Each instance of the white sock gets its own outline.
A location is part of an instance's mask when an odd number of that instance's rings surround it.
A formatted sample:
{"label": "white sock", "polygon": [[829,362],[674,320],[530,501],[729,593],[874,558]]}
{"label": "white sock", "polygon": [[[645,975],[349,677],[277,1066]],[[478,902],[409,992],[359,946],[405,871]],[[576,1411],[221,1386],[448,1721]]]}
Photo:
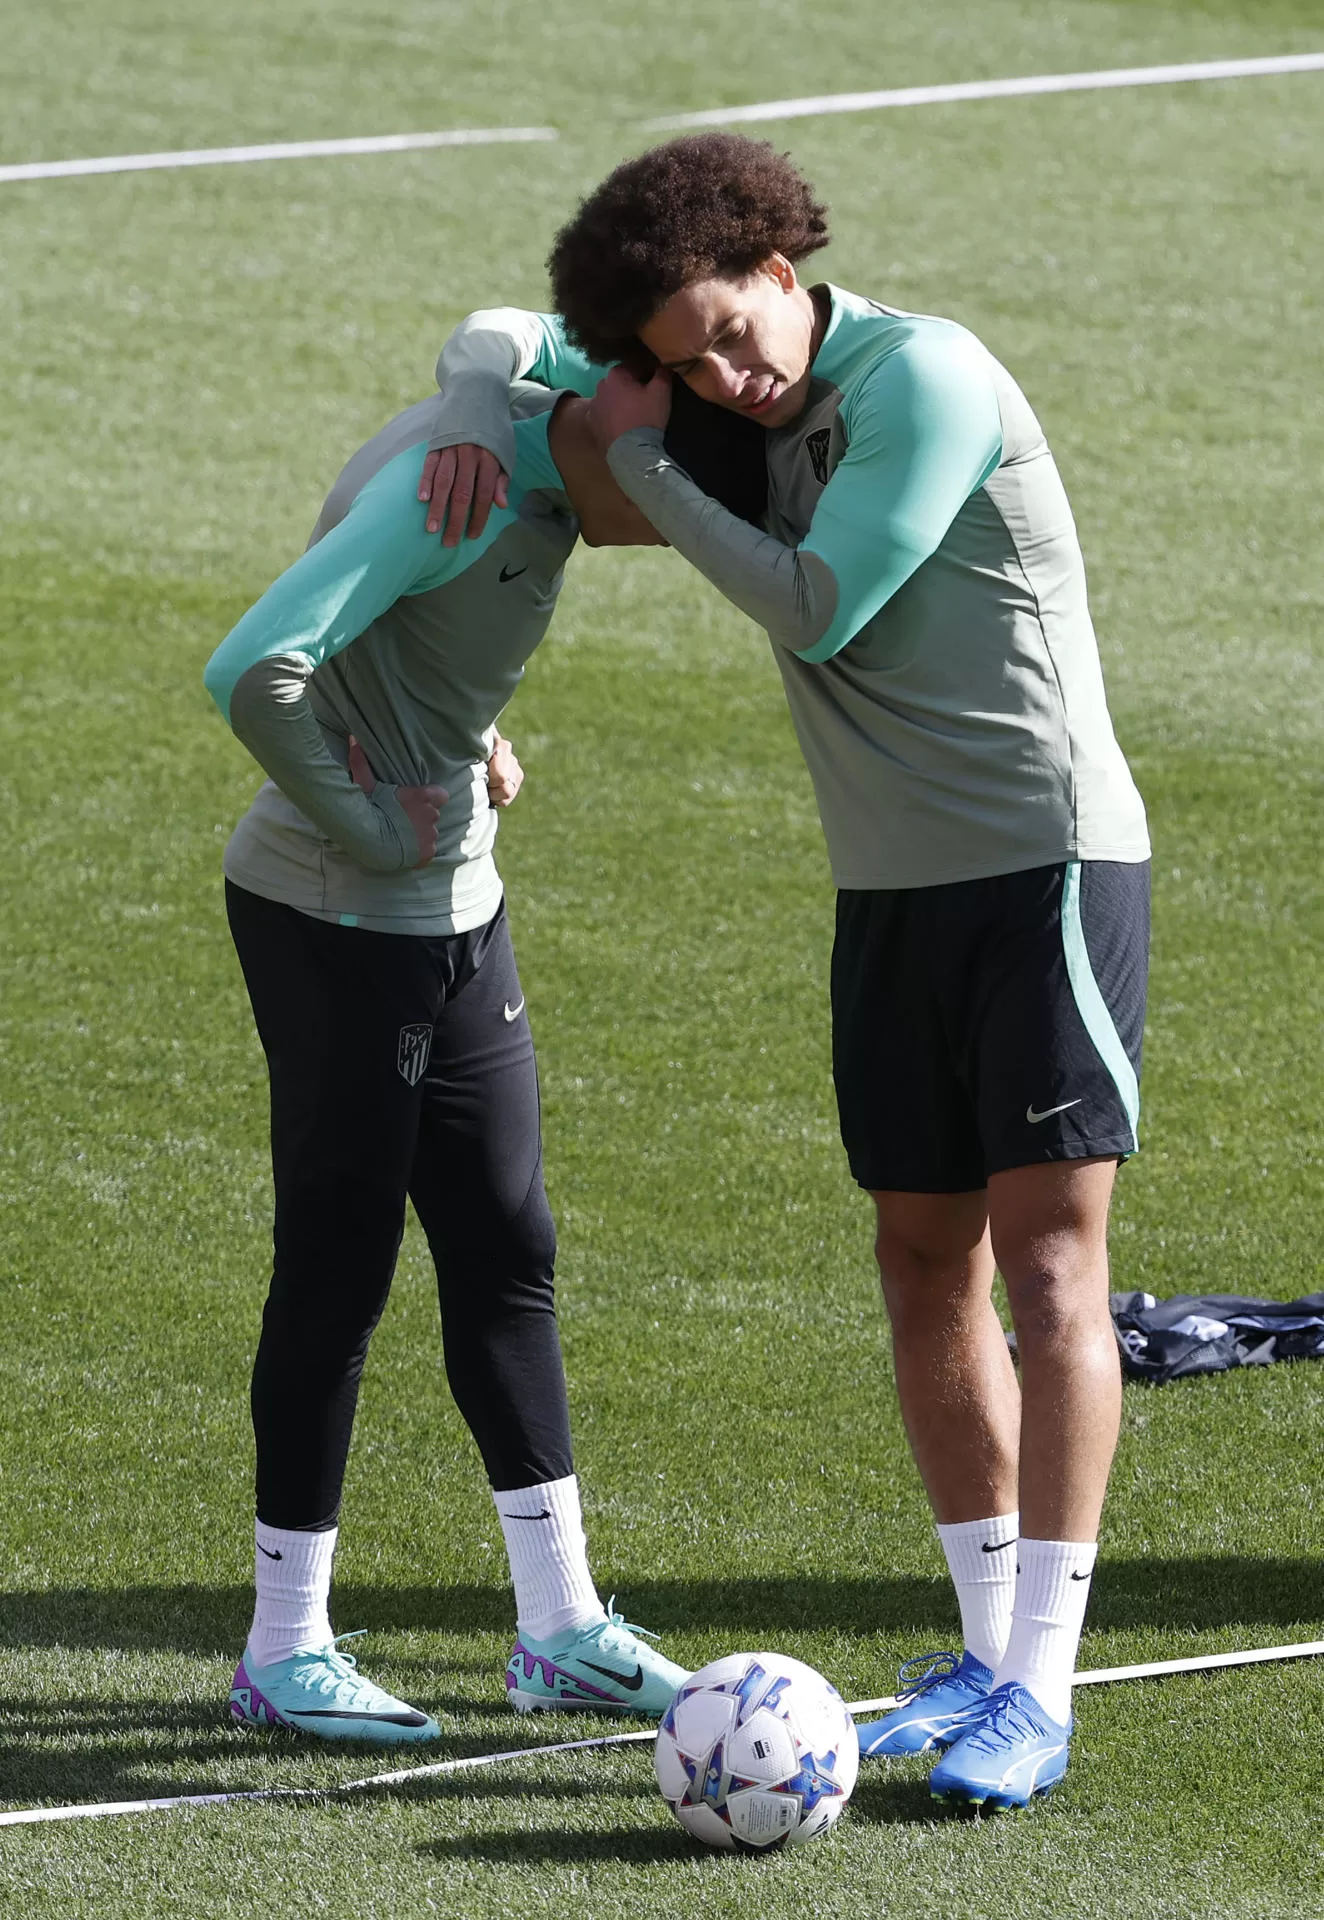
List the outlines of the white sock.
{"label": "white sock", "polygon": [[339,1529],[335,1528],[314,1532],[276,1529],[259,1521],[255,1523],[256,1606],[247,1650],[258,1667],[288,1658],[297,1651],[326,1645],[332,1638],[328,1609],[332,1564]]}
{"label": "white sock", "polygon": [[1097,1544],[1021,1539],[1017,1555],[1020,1563],[1009,1642],[995,1675],[996,1686],[1016,1681],[1028,1689],[1051,1718],[1065,1726],[1071,1714],[1071,1683],[1097,1552]]}
{"label": "white sock", "polygon": [[494,1491],[493,1497],[501,1521],[515,1593],[519,1631],[539,1640],[596,1623],[606,1617],[588,1566],[577,1479],[575,1475],[517,1490]]}
{"label": "white sock", "polygon": [[937,1530],[958,1597],[965,1649],[991,1670],[996,1670],[1005,1652],[1011,1628],[1013,1602],[1017,1588],[1016,1569],[1019,1514],[1014,1512],[984,1520],[938,1525]]}

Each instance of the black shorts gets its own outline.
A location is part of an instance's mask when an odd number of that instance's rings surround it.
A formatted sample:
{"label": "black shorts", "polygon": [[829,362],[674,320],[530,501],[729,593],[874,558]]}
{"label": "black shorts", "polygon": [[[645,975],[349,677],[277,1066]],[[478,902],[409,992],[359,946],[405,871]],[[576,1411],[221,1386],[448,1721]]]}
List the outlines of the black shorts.
{"label": "black shorts", "polygon": [[842,1135],[854,1177],[865,1189],[944,1193],[980,1190],[990,1174],[1042,1162],[1128,1154],[1135,1150],[1149,943],[1149,863],[1071,862],[931,888],[839,892],[832,968],[833,1060]]}

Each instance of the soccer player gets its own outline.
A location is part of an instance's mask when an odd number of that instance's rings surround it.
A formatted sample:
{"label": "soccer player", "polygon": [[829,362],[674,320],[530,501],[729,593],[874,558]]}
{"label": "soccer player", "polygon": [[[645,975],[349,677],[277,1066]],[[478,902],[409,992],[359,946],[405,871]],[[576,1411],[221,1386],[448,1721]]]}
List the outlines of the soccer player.
{"label": "soccer player", "polygon": [[[1066,1771],[1071,1724],[1070,1687],[1120,1413],[1120,1374],[1108,1306],[1107,1215],[1117,1164],[1135,1150],[1148,942],[1148,841],[1143,807],[1111,728],[1071,508],[1040,426],[1014,379],[964,327],[799,278],[797,265],[828,241],[826,213],[790,161],[742,137],[712,133],[670,142],[618,167],[559,234],[549,261],[559,318],[495,310],[465,321],[438,363],[469,430],[467,478],[481,497],[507,454],[500,397],[513,374],[585,387],[608,362],[625,362],[597,390],[592,423],[617,480],[662,535],[769,634],[818,801],[839,896],[832,982],[835,1085],[851,1171],[876,1204],[878,1255],[904,1421],[960,1603],[964,1654],[926,1662],[904,1706],[859,1732],[866,1755],[945,1750],[931,1777],[935,1796],[994,1808],[1025,1803]],[[668,453],[664,435],[674,378],[766,431],[768,504],[761,531],[727,514]],[[1005,1282],[1022,1362],[1019,1390],[990,1292],[996,1262]]]}
{"label": "soccer player", "polygon": [[549,623],[573,544],[657,543],[658,535],[616,487],[589,436],[586,401],[527,386],[508,405],[514,479],[481,538],[450,549],[427,537],[415,494],[439,399],[409,408],[353,456],[330,492],[307,551],[243,617],[209,661],[205,683],[235,732],[270,776],[230,841],[225,860],[228,917],[270,1071],[276,1258],[251,1385],[256,1457],[256,1613],[229,1699],[235,1721],[392,1745],[436,1738],[436,1721],[366,1680],[332,1634],[328,1607],[342,1485],[362,1365],[388,1295],[409,1197],[425,1230],[437,1272],[448,1382],[483,1457],[509,1555],[519,1630],[505,1682],[515,1708],[583,1707],[658,1716],[685,1674],[601,1605],[587,1563],[553,1295],[555,1232],[544,1190],[535,1057],[493,852],[498,802],[512,797],[518,779],[494,727]]}

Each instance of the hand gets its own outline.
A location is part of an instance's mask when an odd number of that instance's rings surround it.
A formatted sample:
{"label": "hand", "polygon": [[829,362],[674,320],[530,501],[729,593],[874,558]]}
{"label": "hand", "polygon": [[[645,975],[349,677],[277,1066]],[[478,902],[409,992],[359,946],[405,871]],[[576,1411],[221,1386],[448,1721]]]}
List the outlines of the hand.
{"label": "hand", "polygon": [[477,538],[484,530],[493,503],[503,508],[508,504],[508,477],[493,454],[477,444],[465,444],[427,453],[417,495],[421,501],[430,503],[425,527],[429,534],[440,531],[444,515],[446,523],[441,545],[448,547],[458,547],[467,530],[469,538]]}
{"label": "hand", "polygon": [[[449,799],[448,791],[440,785],[424,786],[397,786],[395,790],[397,799],[415,832],[421,857],[415,864],[418,869],[428,865],[435,855],[440,811]],[[349,738],[348,769],[352,780],[369,797],[378,783],[366,755],[357,739],[352,734]]]}
{"label": "hand", "polygon": [[498,731],[488,765],[488,787],[490,804],[493,808],[510,806],[518,793],[524,778],[524,771],[509,741],[503,738]]}
{"label": "hand", "polygon": [[671,406],[671,375],[664,369],[659,369],[646,383],[638,380],[622,366],[615,366],[599,384],[588,408],[587,418],[592,436],[599,452],[605,454],[614,440],[627,431],[637,427],[666,428]]}

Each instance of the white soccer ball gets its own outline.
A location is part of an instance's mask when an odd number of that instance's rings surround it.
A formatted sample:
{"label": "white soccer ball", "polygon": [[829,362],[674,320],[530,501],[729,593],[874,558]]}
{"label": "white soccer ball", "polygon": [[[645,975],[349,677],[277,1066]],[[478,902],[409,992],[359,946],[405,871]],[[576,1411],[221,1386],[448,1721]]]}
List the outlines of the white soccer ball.
{"label": "white soccer ball", "polygon": [[677,1691],[661,1722],[655,1748],[655,1767],[660,1789],[679,1822],[698,1840],[718,1849],[763,1852],[777,1847],[800,1844],[827,1831],[841,1813],[855,1785],[860,1760],[853,1719],[835,1688],[815,1670],[794,1659],[759,1651],[725,1656],[694,1673]]}

